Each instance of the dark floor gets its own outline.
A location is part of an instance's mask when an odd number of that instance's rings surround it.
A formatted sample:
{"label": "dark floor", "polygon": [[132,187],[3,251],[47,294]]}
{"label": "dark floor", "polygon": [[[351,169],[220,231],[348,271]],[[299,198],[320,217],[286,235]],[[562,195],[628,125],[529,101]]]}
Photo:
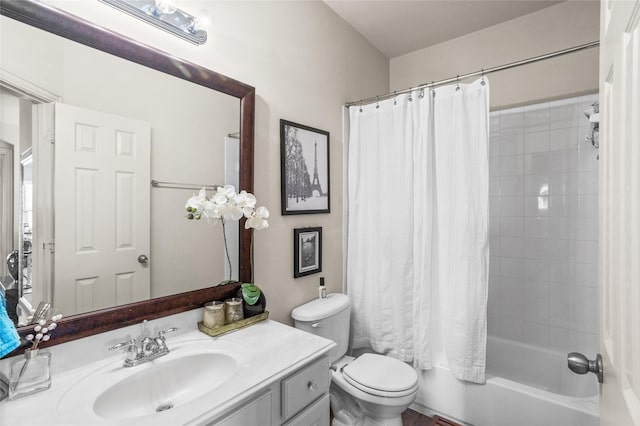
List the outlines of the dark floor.
{"label": "dark floor", "polygon": [[408,409],[402,415],[403,426],[459,426],[458,424],[448,420],[436,415],[432,418],[419,413],[412,410]]}
{"label": "dark floor", "polygon": [[413,410],[407,409],[402,415],[403,426],[431,426],[432,418],[426,416]]}
{"label": "dark floor", "polygon": [[[443,417],[436,416],[432,418],[412,410],[407,409],[402,415],[403,426],[459,426],[457,424],[442,418]],[[331,416],[331,421],[333,420],[333,416]]]}

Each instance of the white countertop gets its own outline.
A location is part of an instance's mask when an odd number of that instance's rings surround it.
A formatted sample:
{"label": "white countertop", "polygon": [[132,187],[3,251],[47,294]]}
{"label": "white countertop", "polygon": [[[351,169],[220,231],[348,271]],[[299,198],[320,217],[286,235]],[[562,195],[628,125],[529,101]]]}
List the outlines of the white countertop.
{"label": "white countertop", "polygon": [[[234,352],[243,354],[237,359],[239,368],[231,380],[191,401],[177,406],[169,410],[144,417],[122,420],[105,419],[94,414],[92,402],[96,396],[90,389],[72,403],[63,397],[84,378],[99,370],[109,369],[118,374],[129,374],[120,370],[125,355],[121,352],[105,352],[104,347],[95,348],[106,357],[70,370],[53,374],[51,389],[11,401],[0,402],[0,424],[16,426],[23,425],[123,425],[127,424],[142,425],[199,425],[218,417],[236,405],[260,387],[287,376],[303,365],[323,355],[335,346],[334,342],[271,320],[268,320],[219,337],[210,337],[196,330],[189,330],[174,337],[167,335],[167,345],[172,352],[164,358],[181,356],[179,352],[193,343],[222,347],[232,348]],[[144,368],[156,361],[127,369],[133,371]],[[64,357],[64,352],[57,354],[53,352],[53,356]]]}

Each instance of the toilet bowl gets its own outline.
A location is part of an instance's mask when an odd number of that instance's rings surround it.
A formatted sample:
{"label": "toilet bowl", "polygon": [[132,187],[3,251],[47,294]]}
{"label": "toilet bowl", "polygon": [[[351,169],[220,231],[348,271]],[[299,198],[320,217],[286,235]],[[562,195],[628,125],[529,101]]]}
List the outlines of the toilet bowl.
{"label": "toilet bowl", "polygon": [[[333,426],[361,425],[368,426],[402,426],[401,415],[415,399],[418,390],[417,375],[413,368],[398,360],[381,355],[368,353],[355,358],[345,356],[332,367],[331,377],[332,409],[337,419]],[[353,418],[346,422],[336,415],[340,410],[346,408]]]}
{"label": "toilet bowl", "polygon": [[338,345],[330,352],[331,372],[331,407],[334,417],[333,426],[402,426],[401,413],[406,410],[415,399],[418,390],[417,373],[412,367],[399,360],[379,354],[365,353],[355,358],[346,355],[348,341],[350,304],[347,296],[342,294],[331,294],[325,299],[317,299],[295,308],[292,312],[296,327],[335,341]]}

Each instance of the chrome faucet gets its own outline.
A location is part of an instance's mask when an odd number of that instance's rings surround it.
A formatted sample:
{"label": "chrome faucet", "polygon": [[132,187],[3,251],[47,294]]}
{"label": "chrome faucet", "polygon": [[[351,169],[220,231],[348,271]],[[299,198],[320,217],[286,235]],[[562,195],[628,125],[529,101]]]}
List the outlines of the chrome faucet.
{"label": "chrome faucet", "polygon": [[168,354],[169,352],[166,342],[165,334],[179,330],[173,327],[168,329],[159,331],[157,336],[153,338],[147,336],[143,338],[139,347],[137,340],[133,338],[126,342],[119,343],[109,348],[109,350],[122,349],[126,349],[127,354],[123,364],[124,367],[133,367],[158,358]]}
{"label": "chrome faucet", "polygon": [[160,352],[159,347],[155,340],[150,337],[145,337],[142,341],[140,346],[142,355],[146,357],[150,357]]}
{"label": "chrome faucet", "polygon": [[124,366],[127,367],[137,365],[137,361],[139,357],[139,352],[136,339],[132,338],[126,342],[119,343],[109,348],[109,350],[114,350],[123,348],[127,350],[127,354],[126,358],[124,362]]}

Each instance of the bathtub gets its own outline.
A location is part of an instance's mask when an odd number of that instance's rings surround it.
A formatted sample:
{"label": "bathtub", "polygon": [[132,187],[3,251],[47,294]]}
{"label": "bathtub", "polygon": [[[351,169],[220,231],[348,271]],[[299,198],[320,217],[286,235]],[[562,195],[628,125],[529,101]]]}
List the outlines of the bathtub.
{"label": "bathtub", "polygon": [[427,415],[437,414],[463,424],[482,426],[536,426],[547,424],[570,426],[599,426],[598,403],[598,384],[594,374],[578,375],[567,370],[566,354],[546,350],[512,341],[489,336],[487,347],[487,381],[485,385],[466,383],[455,379],[444,361],[438,362],[432,370],[418,372],[420,388],[412,409]]}

